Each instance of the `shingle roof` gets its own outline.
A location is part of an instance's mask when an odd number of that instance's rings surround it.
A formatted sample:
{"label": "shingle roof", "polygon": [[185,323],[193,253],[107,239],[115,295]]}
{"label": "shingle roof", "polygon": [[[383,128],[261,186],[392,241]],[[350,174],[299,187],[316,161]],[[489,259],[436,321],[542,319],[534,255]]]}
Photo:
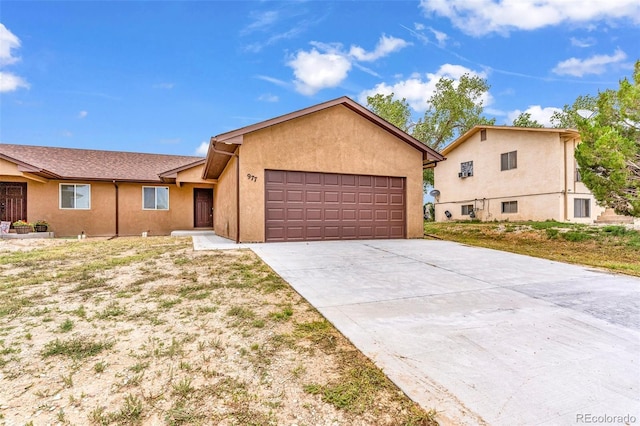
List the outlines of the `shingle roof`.
{"label": "shingle roof", "polygon": [[160,175],[166,172],[205,162],[203,157],[124,152],[21,145],[0,143],[0,157],[10,161],[14,161],[26,171],[48,178],[91,180],[151,182],[162,182]]}

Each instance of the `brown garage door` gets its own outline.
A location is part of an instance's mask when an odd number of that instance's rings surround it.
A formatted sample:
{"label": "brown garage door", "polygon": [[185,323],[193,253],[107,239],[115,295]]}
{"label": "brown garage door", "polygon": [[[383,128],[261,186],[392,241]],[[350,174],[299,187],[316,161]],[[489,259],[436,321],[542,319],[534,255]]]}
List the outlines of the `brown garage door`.
{"label": "brown garage door", "polygon": [[352,175],[323,173],[265,170],[266,218],[266,241],[290,241],[356,239],[384,239],[405,237],[405,178],[379,176]]}

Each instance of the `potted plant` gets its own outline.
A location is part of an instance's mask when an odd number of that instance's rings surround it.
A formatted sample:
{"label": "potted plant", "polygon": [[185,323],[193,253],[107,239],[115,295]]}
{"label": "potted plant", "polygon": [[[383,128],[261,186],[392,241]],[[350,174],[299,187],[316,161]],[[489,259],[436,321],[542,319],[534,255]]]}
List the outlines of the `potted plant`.
{"label": "potted plant", "polygon": [[28,233],[33,231],[33,225],[30,223],[24,220],[18,220],[13,223],[13,226],[16,231],[16,233],[21,234],[28,234]]}
{"label": "potted plant", "polygon": [[38,232],[47,232],[49,225],[47,221],[40,219],[42,220],[37,220],[34,225],[35,231]]}

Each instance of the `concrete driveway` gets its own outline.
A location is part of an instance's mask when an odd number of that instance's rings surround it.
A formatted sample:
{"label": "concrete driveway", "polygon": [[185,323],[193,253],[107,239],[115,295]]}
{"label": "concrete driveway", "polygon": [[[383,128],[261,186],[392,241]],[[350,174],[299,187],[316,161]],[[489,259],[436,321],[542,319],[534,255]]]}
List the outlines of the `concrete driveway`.
{"label": "concrete driveway", "polygon": [[582,267],[441,241],[413,240],[255,244],[250,247],[371,359],[406,393],[425,408],[437,408],[441,424],[548,425],[602,423],[625,424],[616,416],[640,423],[640,279],[600,272]]}

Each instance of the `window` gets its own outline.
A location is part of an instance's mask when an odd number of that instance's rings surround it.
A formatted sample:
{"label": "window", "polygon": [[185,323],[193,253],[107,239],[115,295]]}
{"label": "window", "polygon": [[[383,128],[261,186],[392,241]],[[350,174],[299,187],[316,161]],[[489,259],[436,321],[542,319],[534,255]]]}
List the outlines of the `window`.
{"label": "window", "polygon": [[486,134],[486,129],[481,129],[480,133],[480,137],[481,141],[485,141],[487,137]]}
{"label": "window", "polygon": [[91,209],[91,186],[88,184],[60,184],[60,209]]}
{"label": "window", "polygon": [[471,215],[471,214],[473,211],[473,206],[472,204],[470,205],[462,205],[461,208],[461,215]]}
{"label": "window", "polygon": [[169,187],[143,187],[143,209],[148,210],[169,210]]}
{"label": "window", "polygon": [[582,180],[581,176],[580,169],[579,167],[576,167],[575,174],[575,181],[577,182],[581,182]]}
{"label": "window", "polygon": [[510,152],[501,154],[501,171],[503,171],[517,168],[517,151],[514,151]]}
{"label": "window", "polygon": [[466,161],[468,162],[463,162],[461,163],[461,167],[459,177],[468,177],[473,176],[473,161]]}
{"label": "window", "polygon": [[580,199],[576,198],[574,201],[574,217],[578,218],[579,217],[586,217],[586,218],[590,217],[590,199]]}
{"label": "window", "polygon": [[501,212],[504,213],[517,213],[518,209],[517,207],[518,207],[517,201],[509,201],[507,202],[502,202]]}

